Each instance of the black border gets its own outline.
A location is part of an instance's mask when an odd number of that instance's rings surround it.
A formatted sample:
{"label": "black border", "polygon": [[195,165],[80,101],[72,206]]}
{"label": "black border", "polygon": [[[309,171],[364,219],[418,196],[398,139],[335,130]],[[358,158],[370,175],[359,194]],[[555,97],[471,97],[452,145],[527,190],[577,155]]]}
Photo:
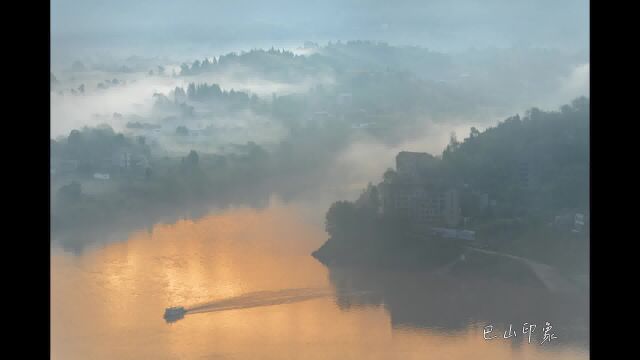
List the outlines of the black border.
{"label": "black border", "polygon": [[[8,84],[17,84],[18,88],[7,86],[12,94],[5,97],[5,106],[17,111],[5,116],[5,123],[16,126],[10,130],[15,136],[5,132],[6,139],[16,140],[15,144],[10,144],[6,154],[16,162],[5,173],[5,177],[15,182],[7,193],[15,196],[15,201],[6,202],[6,213],[5,264],[10,266],[4,274],[8,281],[4,298],[9,301],[6,315],[17,317],[6,321],[7,329],[26,344],[8,343],[13,350],[31,355],[41,351],[50,358],[50,300],[51,292],[50,275],[51,247],[43,240],[50,237],[50,206],[49,175],[49,153],[50,123],[49,92],[38,90],[49,77],[51,54],[51,2],[47,6],[27,4],[30,8],[22,12],[7,10],[8,18],[15,17],[16,22],[5,31],[10,62],[5,68],[14,79],[6,80]],[[619,340],[617,324],[628,319],[623,314],[615,315],[609,312],[623,306],[607,306],[606,301],[620,292],[609,291],[604,285],[615,277],[605,272],[613,269],[618,275],[626,273],[624,265],[635,262],[631,254],[620,256],[619,251],[630,251],[625,248],[634,241],[633,236],[618,234],[616,230],[628,228],[620,220],[606,225],[606,215],[620,215],[627,211],[623,205],[606,204],[607,200],[627,199],[621,184],[607,185],[607,179],[617,182],[624,176],[632,176],[635,170],[632,162],[620,167],[613,162],[627,153],[619,144],[635,140],[623,131],[634,121],[635,109],[618,100],[607,105],[606,95],[616,96],[625,91],[620,87],[604,83],[604,79],[615,76],[627,80],[624,74],[604,70],[618,68],[607,66],[606,61],[625,63],[625,58],[633,59],[633,42],[622,43],[615,32],[593,34],[593,20],[597,17],[608,17],[619,23],[625,23],[618,12],[610,15],[590,3],[590,82],[596,82],[590,93],[590,113],[596,120],[590,123],[590,232],[595,241],[591,241],[590,312],[590,340],[596,335],[598,340],[590,343],[590,357],[606,350],[601,341]],[[608,43],[613,51],[599,52],[598,40]],[[600,164],[613,166],[608,173],[593,171]],[[635,335],[631,332],[619,334],[632,339]],[[25,80],[25,76],[34,76],[33,80]],[[625,288],[630,296],[633,290]],[[617,151],[606,154],[607,149]],[[610,144],[605,139],[614,139]],[[598,306],[603,315],[598,315]],[[593,71],[594,57],[596,66]]]}

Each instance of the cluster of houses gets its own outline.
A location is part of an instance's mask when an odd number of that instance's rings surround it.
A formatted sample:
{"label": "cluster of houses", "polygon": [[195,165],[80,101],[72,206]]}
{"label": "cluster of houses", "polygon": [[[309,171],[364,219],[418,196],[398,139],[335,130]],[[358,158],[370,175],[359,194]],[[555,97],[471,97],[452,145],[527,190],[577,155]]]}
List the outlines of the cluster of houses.
{"label": "cluster of houses", "polygon": [[[475,232],[465,229],[470,219],[463,216],[461,198],[463,193],[471,194],[480,211],[496,206],[495,200],[489,198],[488,194],[474,191],[469,189],[463,184],[453,184],[441,177],[437,169],[441,160],[427,153],[402,151],[396,157],[396,170],[394,178],[386,180],[380,186],[381,204],[381,212],[387,214],[402,214],[408,217],[417,228],[442,237],[470,241],[475,241]],[[579,211],[572,211],[555,217],[554,225],[578,233],[587,231],[588,225],[587,215]],[[528,163],[525,162],[518,167],[519,178],[526,186],[531,183]]]}
{"label": "cluster of houses", "polygon": [[335,98],[335,107],[329,110],[315,111],[306,115],[306,121],[320,127],[327,126],[328,123],[338,120],[344,123],[350,123],[351,128],[355,130],[380,128],[383,123],[387,123],[389,114],[382,113],[374,111],[368,111],[360,107],[356,106],[353,100],[353,94],[349,92],[337,94]]}
{"label": "cluster of houses", "polygon": [[[150,167],[150,163],[148,157],[144,154],[127,149],[119,149],[103,160],[92,164],[92,178],[98,180],[110,180],[117,176],[128,175],[136,176],[137,175],[144,176]],[[50,172],[52,176],[58,176],[73,175],[79,172],[81,165],[78,160],[70,159],[61,159],[53,158],[51,162],[51,167]]]}
{"label": "cluster of houses", "polygon": [[555,216],[553,223],[554,226],[558,228],[569,230],[574,233],[580,233],[584,232],[588,229],[587,222],[587,218],[585,214],[580,212],[574,211],[567,211],[560,215]]}

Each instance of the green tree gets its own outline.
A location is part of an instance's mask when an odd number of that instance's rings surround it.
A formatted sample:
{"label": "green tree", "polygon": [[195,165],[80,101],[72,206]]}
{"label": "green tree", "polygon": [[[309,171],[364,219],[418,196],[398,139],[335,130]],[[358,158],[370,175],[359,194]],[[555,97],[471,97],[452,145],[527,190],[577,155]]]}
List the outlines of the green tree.
{"label": "green tree", "polygon": [[178,126],[176,129],[176,134],[182,136],[187,136],[189,133],[188,129],[184,126]]}
{"label": "green tree", "polygon": [[390,168],[386,170],[383,176],[383,182],[387,184],[390,184],[394,182],[397,177],[397,172]]}
{"label": "green tree", "polygon": [[185,162],[188,166],[193,167],[197,167],[198,165],[199,160],[199,156],[197,152],[193,150],[191,150],[185,159]]}
{"label": "green tree", "polygon": [[74,202],[80,200],[82,196],[82,188],[80,183],[74,181],[69,184],[65,185],[60,188],[57,193],[59,200],[66,202]]}
{"label": "green tree", "polygon": [[332,204],[326,214],[325,227],[326,232],[332,237],[349,234],[356,224],[356,209],[353,203],[346,201],[339,201]]}

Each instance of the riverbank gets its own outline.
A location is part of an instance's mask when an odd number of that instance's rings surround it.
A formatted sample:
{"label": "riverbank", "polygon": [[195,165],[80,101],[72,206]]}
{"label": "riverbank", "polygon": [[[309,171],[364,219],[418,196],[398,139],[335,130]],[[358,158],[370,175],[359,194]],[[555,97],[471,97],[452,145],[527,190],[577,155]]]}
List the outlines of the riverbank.
{"label": "riverbank", "polygon": [[579,292],[588,291],[588,271],[574,266],[566,266],[558,267],[508,253],[471,247],[448,239],[430,238],[413,239],[389,238],[383,240],[371,238],[365,247],[363,240],[344,240],[329,238],[322,246],[312,253],[313,257],[329,268],[337,267],[376,268],[397,271],[423,271],[479,279],[490,279],[510,283],[519,283],[551,292]]}

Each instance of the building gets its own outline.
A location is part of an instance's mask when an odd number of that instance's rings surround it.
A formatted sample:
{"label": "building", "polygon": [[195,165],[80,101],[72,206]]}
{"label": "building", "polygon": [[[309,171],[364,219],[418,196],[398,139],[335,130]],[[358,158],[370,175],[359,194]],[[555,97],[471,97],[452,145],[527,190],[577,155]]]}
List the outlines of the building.
{"label": "building", "polygon": [[586,218],[584,214],[580,213],[576,213],[574,216],[574,221],[573,232],[584,232],[584,231],[586,224]]}
{"label": "building", "polygon": [[383,183],[381,188],[382,212],[388,214],[400,214],[408,217],[412,223],[426,227],[443,226],[456,227],[462,222],[462,216],[459,190],[440,180],[435,170],[440,160],[427,153],[412,152],[402,151],[396,157],[396,176],[392,181]]}
{"label": "building", "polygon": [[439,194],[425,186],[418,184],[385,184],[382,189],[383,209],[383,213],[390,213],[401,214],[409,217],[413,222],[423,224],[435,224],[439,222],[441,215],[442,200]]}
{"label": "building", "polygon": [[420,184],[395,183],[393,184],[382,184],[381,190],[382,208],[382,212],[386,214],[400,214],[408,217],[413,223],[428,226],[442,225],[447,226],[458,226],[462,220],[459,193],[457,189],[447,188],[442,188],[434,185]]}
{"label": "building", "polygon": [[108,173],[94,173],[93,176],[94,179],[103,180],[109,180],[110,178],[110,174]]}
{"label": "building", "polygon": [[482,193],[478,195],[478,202],[479,210],[482,211],[486,210],[489,206],[489,194],[487,193]]}
{"label": "building", "polygon": [[326,111],[317,111],[315,112],[309,116],[309,118],[308,122],[312,123],[317,126],[322,127],[326,126],[327,123],[335,117],[330,113]]}
{"label": "building", "polygon": [[531,184],[530,163],[526,161],[523,161],[518,164],[517,173],[518,179],[521,185],[526,188],[529,188]]}
{"label": "building", "polygon": [[61,160],[56,161],[55,168],[57,172],[61,174],[70,173],[77,171],[79,164],[78,160],[61,159]]}
{"label": "building", "polygon": [[337,96],[337,102],[339,106],[351,106],[353,103],[353,95],[350,93],[342,93]]}
{"label": "building", "polygon": [[112,172],[114,175],[127,173],[132,174],[142,174],[146,168],[150,167],[150,163],[148,157],[141,153],[137,153],[124,149],[120,149],[112,154],[110,161],[105,161],[105,165],[102,170],[102,173]]}
{"label": "building", "polygon": [[442,198],[441,213],[442,218],[442,222],[448,226],[456,226],[460,223],[462,218],[461,213],[460,199],[459,192],[455,189],[449,189],[441,193]]}
{"label": "building", "polygon": [[112,160],[113,166],[126,169],[130,167],[131,165],[131,153],[127,151],[123,150],[119,150],[119,151],[114,152],[112,156]]}
{"label": "building", "polygon": [[555,217],[553,224],[558,228],[569,230],[576,233],[580,233],[584,232],[588,229],[587,218],[584,213],[573,211],[568,211],[556,216]]}
{"label": "building", "polygon": [[446,238],[456,239],[468,241],[476,241],[475,235],[475,231],[460,229],[443,228],[435,227],[431,229],[433,235],[435,235]]}

